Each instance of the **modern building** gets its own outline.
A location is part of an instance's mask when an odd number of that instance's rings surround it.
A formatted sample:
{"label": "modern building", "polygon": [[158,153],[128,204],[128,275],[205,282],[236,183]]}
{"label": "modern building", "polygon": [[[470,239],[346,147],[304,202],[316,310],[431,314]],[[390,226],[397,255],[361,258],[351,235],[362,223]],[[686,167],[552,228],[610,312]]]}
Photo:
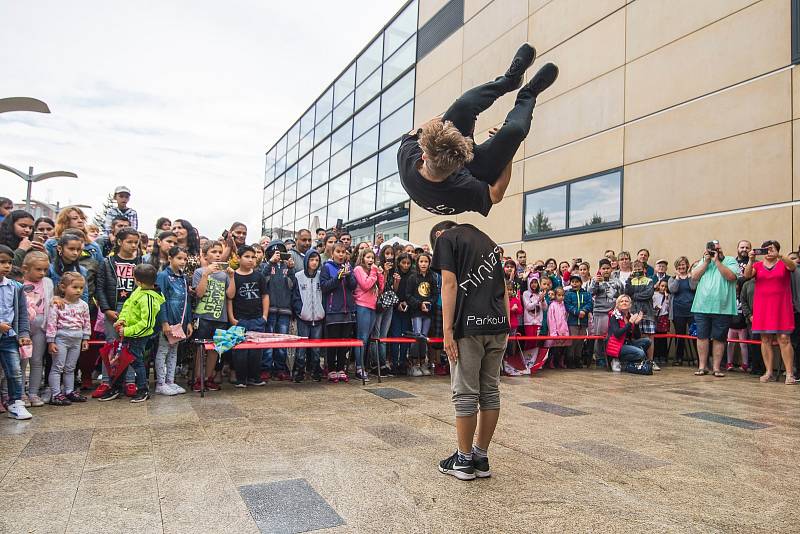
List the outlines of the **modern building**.
{"label": "modern building", "polygon": [[[474,213],[457,215],[456,221],[476,224],[508,249],[524,248],[534,257],[598,259],[605,250],[649,248],[655,257],[700,256],[708,240],[717,239],[731,252],[739,239],[778,239],[786,250],[796,249],[800,236],[800,78],[794,63],[800,61],[800,0],[414,0],[406,5],[267,154],[264,226],[280,232],[307,225],[317,216],[322,226],[332,226],[339,217],[361,237],[386,229],[420,244],[426,242],[430,227],[440,219],[409,201],[396,176],[395,152],[399,135],[443,112],[463,91],[503,73],[521,42],[533,43],[539,55],[528,76],[548,60],[560,65],[560,79],[538,99],[531,134],[515,156],[511,183],[504,200],[486,218]],[[509,93],[478,118],[476,142],[484,141],[490,128],[501,124],[515,97]]]}

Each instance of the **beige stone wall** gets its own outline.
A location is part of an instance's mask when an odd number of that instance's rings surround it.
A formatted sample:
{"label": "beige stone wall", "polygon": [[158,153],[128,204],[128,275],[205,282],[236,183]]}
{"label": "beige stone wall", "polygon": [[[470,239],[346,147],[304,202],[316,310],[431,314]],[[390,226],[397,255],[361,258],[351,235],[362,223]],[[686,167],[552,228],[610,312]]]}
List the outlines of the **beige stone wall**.
{"label": "beige stone wall", "polygon": [[[598,259],[605,249],[650,249],[654,257],[698,256],[707,240],[718,238],[726,249],[733,249],[740,237],[758,241],[775,237],[790,251],[800,240],[800,201],[800,70],[791,68],[790,2],[783,0],[521,0],[466,0],[464,27],[418,63],[415,119],[418,124],[441,112],[465,90],[502,73],[518,45],[527,39],[540,53],[530,73],[549,60],[560,65],[560,79],[538,100],[531,134],[516,156],[507,197],[485,218],[475,214],[461,214],[456,220],[476,224],[512,251],[522,247],[533,257]],[[524,192],[620,166],[624,167],[623,229],[521,242]],[[488,129],[501,123],[515,96],[509,94],[479,118],[477,141],[484,139]],[[412,205],[410,216],[410,238],[425,243],[431,225],[440,219]],[[420,0],[421,23],[445,3],[439,0]]]}

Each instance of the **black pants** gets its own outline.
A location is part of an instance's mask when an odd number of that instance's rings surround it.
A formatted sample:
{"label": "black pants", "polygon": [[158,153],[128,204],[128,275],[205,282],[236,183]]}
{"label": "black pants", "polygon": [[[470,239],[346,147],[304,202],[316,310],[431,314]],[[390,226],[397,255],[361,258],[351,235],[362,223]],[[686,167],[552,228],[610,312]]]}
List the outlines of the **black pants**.
{"label": "black pants", "polygon": [[[345,371],[347,363],[347,353],[349,349],[346,347],[328,348],[326,354],[326,359],[328,372],[337,371]],[[353,338],[353,323],[336,323],[325,325],[325,339],[348,338]]]}
{"label": "black pants", "polygon": [[[473,149],[474,159],[465,166],[477,179],[493,185],[507,165],[511,162],[519,147],[528,135],[531,127],[532,115],[536,100],[530,91],[524,88],[518,94],[514,107],[508,114],[502,126],[495,135]],[[514,89],[511,80],[502,76],[497,79],[471,89],[458,98],[444,114],[443,120],[452,122],[457,129],[466,137],[473,138],[476,120],[479,114],[487,109],[499,98]]]}
{"label": "black pants", "polygon": [[[689,324],[694,320],[690,317],[674,317],[673,322],[675,334],[682,335],[686,335],[688,330]],[[690,342],[690,340],[682,339],[676,339],[676,362],[683,362],[686,342]]]}

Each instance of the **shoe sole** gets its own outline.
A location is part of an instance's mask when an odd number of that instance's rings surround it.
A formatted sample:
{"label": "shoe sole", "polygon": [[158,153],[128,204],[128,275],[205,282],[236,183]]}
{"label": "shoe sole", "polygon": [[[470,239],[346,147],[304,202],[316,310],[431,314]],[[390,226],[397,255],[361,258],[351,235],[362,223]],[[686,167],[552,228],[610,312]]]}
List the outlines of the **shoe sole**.
{"label": "shoe sole", "polygon": [[491,470],[487,471],[483,471],[476,469],[475,469],[474,473],[477,478],[488,478],[492,476]]}
{"label": "shoe sole", "polygon": [[28,420],[32,419],[32,415],[27,416],[29,417],[23,417],[25,416],[20,417],[15,415],[10,412],[8,412],[8,418],[10,418],[16,420]]}
{"label": "shoe sole", "polygon": [[149,396],[141,399],[131,399],[130,403],[140,403],[144,402],[149,399]]}
{"label": "shoe sole", "polygon": [[451,470],[443,468],[440,465],[438,468],[441,473],[446,474],[453,476],[457,479],[466,481],[469,480],[473,480],[477,477],[475,473],[466,473],[461,471],[455,470]]}
{"label": "shoe sole", "polygon": [[101,402],[116,400],[120,395],[118,394],[111,397],[105,398],[98,398],[97,400]]}

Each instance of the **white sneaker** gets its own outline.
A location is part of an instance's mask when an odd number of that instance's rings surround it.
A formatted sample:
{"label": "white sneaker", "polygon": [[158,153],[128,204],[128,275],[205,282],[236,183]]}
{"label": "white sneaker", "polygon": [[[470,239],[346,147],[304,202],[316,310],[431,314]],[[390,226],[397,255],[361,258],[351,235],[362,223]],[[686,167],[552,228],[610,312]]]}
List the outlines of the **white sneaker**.
{"label": "white sneaker", "polygon": [[661,369],[653,360],[652,365],[653,372],[654,371],[660,371]]}
{"label": "white sneaker", "polygon": [[167,384],[167,386],[171,388],[174,392],[175,395],[185,394],[186,390],[177,384],[175,383],[171,383],[173,384]]}
{"label": "white sneaker", "polygon": [[420,366],[414,366],[412,367],[411,376],[416,377],[424,376]]}
{"label": "white sneaker", "polygon": [[425,376],[431,376],[432,373],[431,372],[429,366],[423,366],[421,369],[422,374]]}
{"label": "white sneaker", "polygon": [[156,386],[155,391],[156,394],[169,396],[174,395],[171,388],[169,388],[169,386],[165,384],[161,384]]}
{"label": "white sneaker", "polygon": [[16,400],[13,404],[9,404],[7,408],[8,413],[8,417],[19,420],[28,420],[32,418],[32,415],[28,411],[25,406],[24,402],[21,400]]}
{"label": "white sneaker", "polygon": [[621,372],[621,365],[618,359],[617,358],[613,358],[611,363],[611,367],[613,372]]}
{"label": "white sneaker", "polygon": [[44,406],[44,403],[39,396],[35,395],[31,395],[30,398],[30,402],[32,407],[39,407]]}

